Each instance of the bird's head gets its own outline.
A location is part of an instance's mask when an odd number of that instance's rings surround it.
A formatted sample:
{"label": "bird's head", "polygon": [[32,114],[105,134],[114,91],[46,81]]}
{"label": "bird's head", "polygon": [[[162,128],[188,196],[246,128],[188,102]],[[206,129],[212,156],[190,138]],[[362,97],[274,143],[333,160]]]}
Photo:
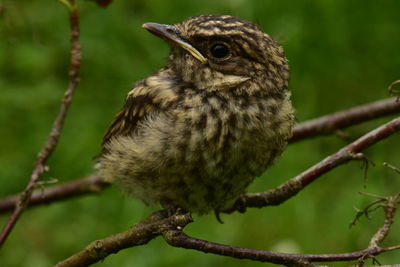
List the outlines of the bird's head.
{"label": "bird's head", "polygon": [[245,20],[226,15],[202,15],[200,16],[192,17],[176,25],[171,25],[152,23],[146,23],[142,26],[152,33],[162,38],[171,44],[172,49],[169,60],[169,65],[179,76],[183,81],[193,83],[200,89],[228,90],[234,88],[247,91],[263,90],[267,93],[278,93],[287,87],[289,77],[287,61],[284,55],[283,50],[269,35],[265,33],[256,25]]}

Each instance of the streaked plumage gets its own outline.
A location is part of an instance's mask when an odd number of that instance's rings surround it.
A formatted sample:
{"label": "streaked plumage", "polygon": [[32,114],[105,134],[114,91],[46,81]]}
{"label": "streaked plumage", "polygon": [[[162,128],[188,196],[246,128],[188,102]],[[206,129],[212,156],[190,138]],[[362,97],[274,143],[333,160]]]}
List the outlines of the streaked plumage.
{"label": "streaked plumage", "polygon": [[[256,177],[262,174],[265,170],[285,148],[293,127],[293,112],[287,89],[289,76],[287,63],[282,48],[255,24],[230,16],[205,15],[191,18],[174,26],[150,23],[143,25],[146,29],[166,40],[171,46],[171,53],[166,67],[136,83],[134,88],[129,92],[124,105],[105,135],[99,171],[104,178],[122,187],[124,191],[148,204],[160,203],[176,206],[192,212],[204,213],[229,207]],[[229,54],[223,57],[227,50]]]}

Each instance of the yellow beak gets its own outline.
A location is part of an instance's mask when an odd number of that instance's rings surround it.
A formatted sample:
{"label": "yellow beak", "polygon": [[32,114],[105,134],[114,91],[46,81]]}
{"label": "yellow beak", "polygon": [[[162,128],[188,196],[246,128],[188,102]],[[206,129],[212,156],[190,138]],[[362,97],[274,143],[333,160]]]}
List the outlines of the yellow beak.
{"label": "yellow beak", "polygon": [[181,38],[179,34],[179,30],[173,25],[162,24],[154,23],[146,23],[141,26],[153,34],[157,36],[173,43],[181,47],[186,50],[202,63],[207,63],[207,58],[206,58],[195,48],[189,43]]}

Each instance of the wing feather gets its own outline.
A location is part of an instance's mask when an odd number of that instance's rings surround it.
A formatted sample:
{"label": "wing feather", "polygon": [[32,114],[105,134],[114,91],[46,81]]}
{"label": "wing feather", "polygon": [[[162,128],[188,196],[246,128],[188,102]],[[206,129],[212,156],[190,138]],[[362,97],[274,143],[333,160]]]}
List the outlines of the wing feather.
{"label": "wing feather", "polygon": [[164,68],[156,73],[138,82],[133,90],[129,92],[124,105],[120,112],[116,116],[104,136],[102,141],[103,153],[107,152],[106,146],[114,137],[131,135],[136,131],[139,124],[144,121],[150,116],[157,112],[164,112],[169,109],[172,105],[179,103],[180,99],[180,95],[179,92],[182,88],[176,88],[176,83],[170,69]]}
{"label": "wing feather", "polygon": [[118,112],[109,128],[108,129],[105,134],[102,141],[103,153],[106,152],[106,144],[111,141],[114,137],[121,136],[125,136],[133,133],[137,127],[138,124],[145,119],[148,115],[152,113],[156,110],[156,106],[151,95],[147,94],[142,94],[144,93],[142,89],[136,87],[127,95],[126,101],[123,107],[120,112]]}

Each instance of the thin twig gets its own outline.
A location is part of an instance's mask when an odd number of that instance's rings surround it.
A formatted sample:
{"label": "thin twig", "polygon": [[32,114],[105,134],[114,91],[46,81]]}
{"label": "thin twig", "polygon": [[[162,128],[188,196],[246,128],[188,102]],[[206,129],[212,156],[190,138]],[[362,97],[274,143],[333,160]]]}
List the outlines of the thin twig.
{"label": "thin twig", "polygon": [[31,196],[38,181],[46,170],[46,163],[57,145],[72,98],[75,89],[79,83],[79,73],[81,61],[81,50],[79,42],[79,17],[78,10],[75,4],[75,0],[70,0],[70,3],[73,8],[70,11],[71,43],[71,56],[69,72],[69,85],[63,97],[59,112],[54,122],[49,135],[42,149],[39,154],[35,164],[35,166],[25,190],[21,193],[17,203],[13,212],[9,218],[0,235],[0,247],[2,246],[28,204]]}
{"label": "thin twig", "polygon": [[351,228],[356,225],[363,215],[368,219],[371,219],[370,214],[375,211],[382,207],[381,203],[382,203],[386,200],[379,199],[369,204],[362,210],[355,208],[356,209],[356,213],[355,217],[351,223],[349,224],[349,228]]}
{"label": "thin twig", "polygon": [[[28,207],[39,205],[52,203],[53,202],[67,199],[83,195],[100,193],[105,187],[109,185],[108,183],[104,182],[102,178],[97,175],[92,175],[87,177],[79,179],[74,180],[70,182],[54,186],[48,187],[42,190],[35,190],[32,195],[28,203]],[[18,200],[19,194],[7,197],[0,200],[0,213],[12,211],[15,206],[15,204]]]}
{"label": "thin twig", "polygon": [[385,162],[383,164],[384,166],[389,168],[396,172],[396,173],[400,174],[400,168],[397,167],[389,163]]}
{"label": "thin twig", "polygon": [[394,222],[394,218],[396,213],[397,208],[400,203],[399,199],[400,195],[400,193],[399,193],[394,196],[383,198],[387,202],[383,205],[383,209],[385,214],[385,219],[383,224],[374,235],[371,239],[368,248],[380,247],[379,246],[379,244],[385,239],[388,234],[391,227]]}
{"label": "thin twig", "polygon": [[[381,208],[384,210],[385,218],[384,222],[380,228],[376,232],[372,237],[368,245],[368,249],[380,248],[379,244],[380,245],[387,236],[394,222],[394,218],[396,214],[396,210],[400,203],[399,199],[400,197],[400,193],[397,193],[396,195],[388,197],[383,197],[367,193],[363,193],[367,195],[379,199],[371,203],[362,211],[357,212],[355,221],[363,214],[368,217],[369,212],[376,209]],[[381,265],[377,260],[374,255],[365,255],[360,258],[355,266],[364,266],[366,260],[373,258],[373,263],[377,263]],[[400,246],[393,246],[393,248],[398,249]],[[386,204],[380,204],[384,202]]]}
{"label": "thin twig", "polygon": [[400,102],[396,100],[396,96],[388,99],[382,100],[341,111],[308,121],[299,124],[295,127],[291,141],[292,142],[320,135],[324,135],[334,133],[335,131],[367,121],[392,114],[400,112]]}
{"label": "thin twig", "polygon": [[242,259],[248,259],[257,261],[288,265],[296,263],[299,260],[305,260],[311,262],[330,262],[355,260],[368,255],[377,255],[381,253],[397,249],[400,247],[395,246],[388,248],[375,247],[353,252],[332,254],[296,254],[282,253],[259,250],[237,247],[228,245],[224,245],[208,241],[190,237],[180,230],[169,230],[163,234],[165,240],[172,246],[201,251],[206,253],[210,253]]}

